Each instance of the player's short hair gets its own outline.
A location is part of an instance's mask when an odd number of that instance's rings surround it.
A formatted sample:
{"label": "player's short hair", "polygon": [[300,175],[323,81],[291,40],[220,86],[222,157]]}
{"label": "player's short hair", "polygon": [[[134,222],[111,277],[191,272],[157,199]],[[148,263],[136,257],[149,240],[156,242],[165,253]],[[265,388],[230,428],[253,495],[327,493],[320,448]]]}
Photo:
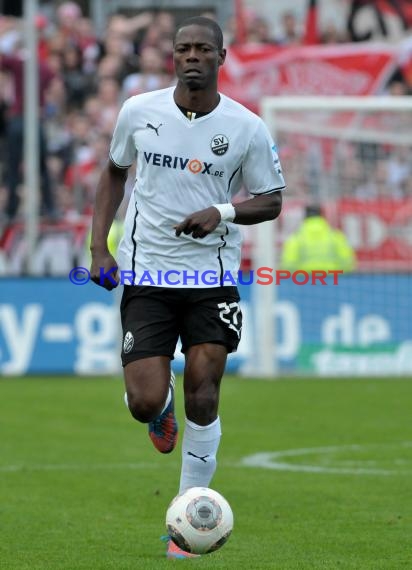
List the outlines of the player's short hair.
{"label": "player's short hair", "polygon": [[222,30],[215,20],[202,16],[196,16],[185,19],[181,22],[176,29],[173,39],[173,44],[175,44],[177,35],[180,30],[185,27],[193,25],[203,26],[209,28],[213,33],[216,43],[218,50],[223,50],[223,34]]}

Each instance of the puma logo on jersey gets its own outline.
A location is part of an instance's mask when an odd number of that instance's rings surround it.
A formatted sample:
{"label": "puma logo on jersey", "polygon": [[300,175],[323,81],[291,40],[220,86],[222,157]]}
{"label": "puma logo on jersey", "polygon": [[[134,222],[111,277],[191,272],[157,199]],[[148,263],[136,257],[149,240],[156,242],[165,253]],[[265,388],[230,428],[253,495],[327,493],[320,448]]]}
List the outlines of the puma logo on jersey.
{"label": "puma logo on jersey", "polygon": [[158,127],[153,126],[151,123],[147,123],[146,128],[147,129],[151,129],[155,131],[157,136],[160,136],[158,131],[162,125],[162,123],[159,124]]}
{"label": "puma logo on jersey", "polygon": [[198,456],[194,454],[191,452],[187,452],[187,454],[196,458],[200,460],[205,463],[207,463],[206,458],[210,456],[208,455],[202,456]]}

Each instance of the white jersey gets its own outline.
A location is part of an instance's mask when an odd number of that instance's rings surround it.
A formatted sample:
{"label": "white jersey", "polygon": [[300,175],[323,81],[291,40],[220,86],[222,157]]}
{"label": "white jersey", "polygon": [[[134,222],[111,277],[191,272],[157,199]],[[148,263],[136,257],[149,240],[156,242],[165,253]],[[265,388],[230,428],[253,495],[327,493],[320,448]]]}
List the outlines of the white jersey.
{"label": "white jersey", "polygon": [[264,123],[259,117],[228,97],[221,95],[219,105],[211,112],[193,120],[186,117],[175,103],[173,96],[175,87],[134,96],[127,100],[120,111],[110,148],[110,158],[118,167],[127,168],[137,159],[136,181],[127,211],[125,223],[125,234],[119,246],[118,263],[127,284],[127,275],[133,275],[135,284],[171,287],[209,287],[234,284],[227,280],[222,281],[223,275],[236,275],[240,265],[241,233],[236,223],[220,223],[214,232],[201,239],[195,239],[190,235],[175,236],[174,226],[180,223],[190,214],[216,204],[229,203],[243,185],[254,196],[282,190],[285,184],[275,145]]}

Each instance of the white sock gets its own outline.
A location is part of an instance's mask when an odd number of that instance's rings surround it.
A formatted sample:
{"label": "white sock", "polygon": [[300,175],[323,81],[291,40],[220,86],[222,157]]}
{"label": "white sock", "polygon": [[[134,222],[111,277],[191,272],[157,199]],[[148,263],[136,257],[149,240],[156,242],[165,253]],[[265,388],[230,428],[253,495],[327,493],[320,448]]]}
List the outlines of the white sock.
{"label": "white sock", "polygon": [[204,487],[208,487],[216,470],[216,456],[220,441],[221,435],[221,431],[220,418],[218,417],[214,422],[206,426],[200,426],[192,422],[186,418],[182,444],[182,464],[179,493],[183,492],[189,488],[197,486]]}

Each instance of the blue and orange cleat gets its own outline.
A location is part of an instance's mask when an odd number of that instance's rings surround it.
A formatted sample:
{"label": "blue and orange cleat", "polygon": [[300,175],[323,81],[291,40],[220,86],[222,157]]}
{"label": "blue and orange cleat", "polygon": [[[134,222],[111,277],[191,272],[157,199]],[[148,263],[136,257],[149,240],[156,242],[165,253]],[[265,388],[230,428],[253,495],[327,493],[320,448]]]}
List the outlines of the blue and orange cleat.
{"label": "blue and orange cleat", "polygon": [[158,451],[165,454],[172,452],[176,445],[178,434],[178,426],[174,411],[174,399],[175,377],[172,371],[170,380],[171,398],[170,403],[161,415],[151,422],[148,425],[149,436],[153,443],[153,444]]}
{"label": "blue and orange cleat", "polygon": [[166,536],[161,539],[167,541],[166,557],[169,559],[179,559],[192,558],[196,558],[200,557],[200,555],[187,552],[178,547],[169,536]]}

